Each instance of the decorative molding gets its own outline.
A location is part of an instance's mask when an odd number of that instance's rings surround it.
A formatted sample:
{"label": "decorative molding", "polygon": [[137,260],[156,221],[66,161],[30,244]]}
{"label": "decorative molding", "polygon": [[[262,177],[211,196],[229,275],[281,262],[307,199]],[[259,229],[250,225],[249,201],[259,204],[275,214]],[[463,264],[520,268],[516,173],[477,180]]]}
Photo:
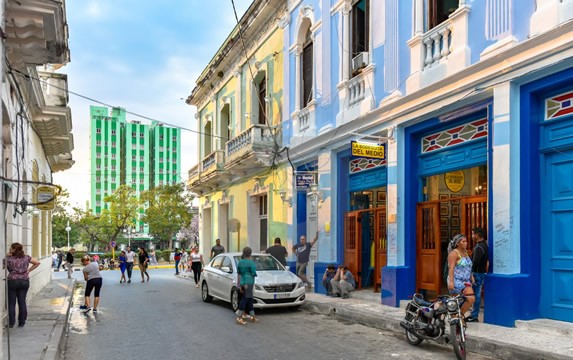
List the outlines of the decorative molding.
{"label": "decorative molding", "polygon": [[477,120],[466,124],[457,126],[422,138],[421,140],[422,154],[428,153],[433,151],[440,150],[479,139],[488,136],[488,125],[487,118],[483,119]]}
{"label": "decorative molding", "polygon": [[280,29],[284,29],[288,26],[289,26],[291,19],[291,17],[289,13],[288,13],[284,15],[279,19],[278,26]]}
{"label": "decorative molding", "polygon": [[352,159],[349,163],[349,174],[355,174],[359,172],[385,166],[387,165],[387,159],[360,158],[355,158],[357,159]]}
{"label": "decorative molding", "polygon": [[545,121],[554,120],[566,116],[571,116],[573,113],[573,92],[566,92],[568,93],[563,93],[545,100]]}

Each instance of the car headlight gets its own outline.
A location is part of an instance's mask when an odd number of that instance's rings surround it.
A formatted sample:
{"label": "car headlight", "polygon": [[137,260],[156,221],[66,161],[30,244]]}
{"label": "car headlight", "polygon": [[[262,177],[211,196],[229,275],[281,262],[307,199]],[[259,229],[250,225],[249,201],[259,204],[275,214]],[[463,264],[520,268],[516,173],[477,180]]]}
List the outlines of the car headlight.
{"label": "car headlight", "polygon": [[448,300],[446,304],[448,311],[453,312],[458,310],[458,302],[455,300]]}
{"label": "car headlight", "polygon": [[304,287],[304,283],[301,281],[299,281],[296,286],[297,289],[303,287]]}
{"label": "car headlight", "polygon": [[263,287],[259,285],[255,284],[255,290],[260,291],[265,291]]}

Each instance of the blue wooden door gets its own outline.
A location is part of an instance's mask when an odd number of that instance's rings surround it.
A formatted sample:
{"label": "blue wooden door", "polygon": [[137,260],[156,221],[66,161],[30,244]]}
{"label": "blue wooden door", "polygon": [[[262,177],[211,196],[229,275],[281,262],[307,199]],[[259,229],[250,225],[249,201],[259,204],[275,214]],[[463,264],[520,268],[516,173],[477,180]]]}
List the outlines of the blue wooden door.
{"label": "blue wooden door", "polygon": [[541,216],[542,226],[541,236],[542,262],[541,311],[545,317],[569,322],[573,322],[573,149],[562,151],[555,151],[545,155],[545,163],[542,169],[542,212]]}

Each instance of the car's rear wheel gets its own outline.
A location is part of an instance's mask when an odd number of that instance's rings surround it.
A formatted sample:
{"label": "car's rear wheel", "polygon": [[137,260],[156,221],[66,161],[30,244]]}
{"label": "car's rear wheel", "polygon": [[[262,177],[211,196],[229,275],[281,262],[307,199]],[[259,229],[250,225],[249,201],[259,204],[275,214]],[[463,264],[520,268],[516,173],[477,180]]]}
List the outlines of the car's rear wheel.
{"label": "car's rear wheel", "polygon": [[205,280],[202,284],[201,293],[203,302],[211,302],[213,299],[213,297],[209,295],[209,291],[207,282]]}
{"label": "car's rear wheel", "polygon": [[239,308],[240,299],[239,292],[236,288],[232,290],[231,295],[231,304],[233,312],[236,312]]}

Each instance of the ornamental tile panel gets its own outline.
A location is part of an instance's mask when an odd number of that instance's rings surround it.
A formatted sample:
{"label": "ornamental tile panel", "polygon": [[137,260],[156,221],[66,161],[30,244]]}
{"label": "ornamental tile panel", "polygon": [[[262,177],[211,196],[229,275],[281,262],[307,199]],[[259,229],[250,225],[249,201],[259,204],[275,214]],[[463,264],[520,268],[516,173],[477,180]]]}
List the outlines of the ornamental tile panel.
{"label": "ornamental tile panel", "polygon": [[551,120],[558,119],[558,118],[573,114],[573,91],[567,93],[558,95],[554,97],[546,99],[546,112],[545,119],[546,121]]}
{"label": "ornamental tile panel", "polygon": [[384,166],[386,166],[387,162],[386,160],[369,158],[355,158],[350,161],[349,166],[349,170],[350,174],[354,174],[363,171]]}
{"label": "ornamental tile panel", "polygon": [[481,138],[488,136],[488,123],[486,118],[478,120],[469,123],[451,128],[438,133],[432,134],[422,138],[422,153],[428,153],[434,151],[443,149],[472,141]]}

